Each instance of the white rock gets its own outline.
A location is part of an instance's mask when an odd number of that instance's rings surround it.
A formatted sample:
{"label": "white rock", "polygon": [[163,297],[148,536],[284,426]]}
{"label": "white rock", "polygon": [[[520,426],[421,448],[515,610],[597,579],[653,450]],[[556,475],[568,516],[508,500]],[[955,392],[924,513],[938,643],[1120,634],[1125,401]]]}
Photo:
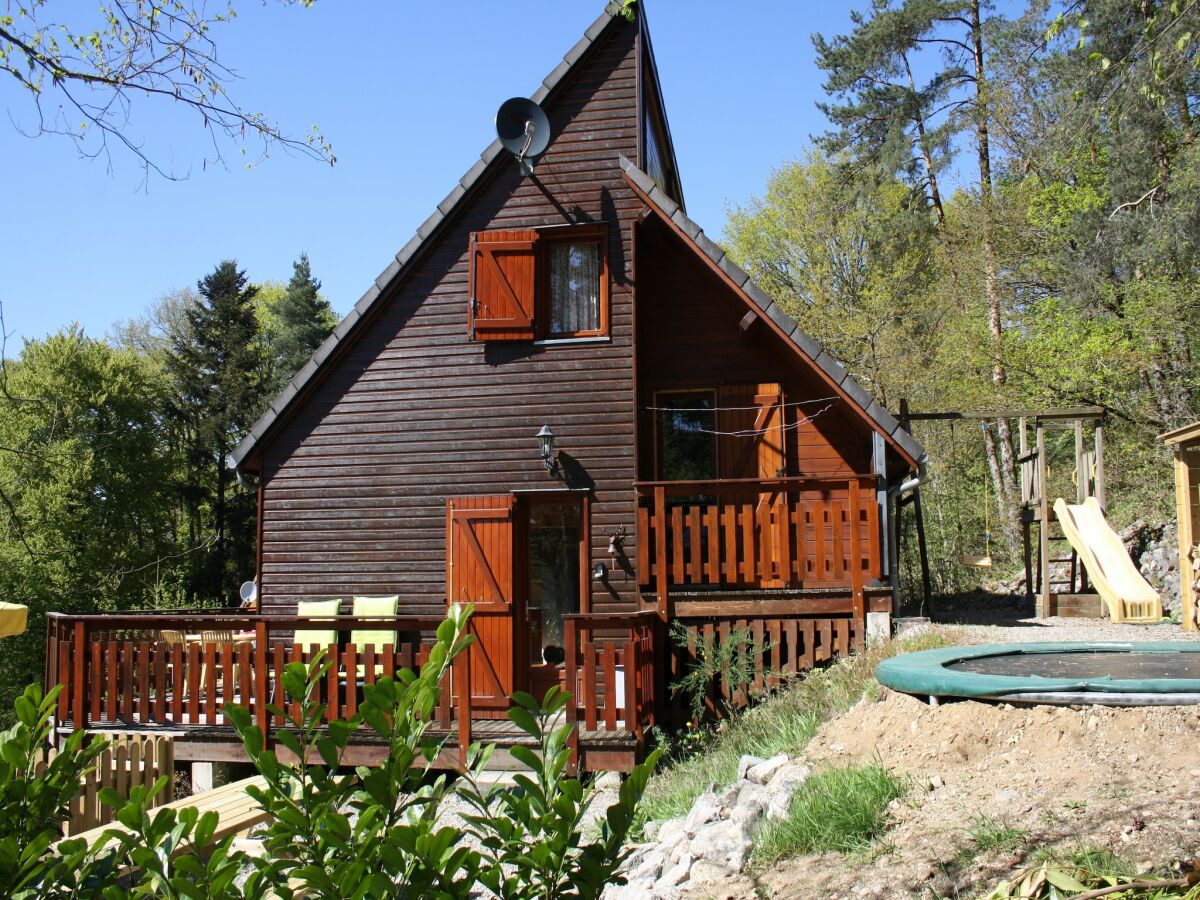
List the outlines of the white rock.
{"label": "white rock", "polygon": [[769,820],[784,820],[788,818],[790,813],[791,795],[780,792],[771,796],[766,809],[766,815]]}
{"label": "white rock", "polygon": [[811,767],[800,763],[790,763],[778,770],[770,781],[769,787],[772,792],[785,791],[790,794],[811,776]]}
{"label": "white rock", "polygon": [[728,818],[741,824],[748,826],[756,822],[760,817],[770,798],[768,788],[762,785],[751,782],[743,782],[736,804],[731,809]]}
{"label": "white rock", "polygon": [[697,860],[690,869],[689,884],[701,887],[722,882],[728,879],[731,873],[727,867],[705,860]]}
{"label": "white rock", "polygon": [[757,784],[764,785],[770,782],[777,772],[781,770],[788,762],[788,756],[784,753],[780,753],[770,759],[750,767],[745,774],[748,780]]}
{"label": "white rock", "polygon": [[659,835],[663,823],[655,821],[648,821],[643,827],[642,832],[643,838],[647,841],[654,841]]}
{"label": "white rock", "polygon": [[733,871],[741,871],[745,864],[751,844],[749,827],[741,823],[730,820],[725,820],[707,825],[695,835],[691,843],[691,850],[695,858],[713,862]]}
{"label": "white rock", "polygon": [[598,791],[613,790],[619,790],[622,782],[621,775],[616,772],[604,772],[597,777],[594,782],[594,786]]}
{"label": "white rock", "polygon": [[657,844],[664,853],[668,852],[680,841],[686,839],[687,835],[682,819],[677,818],[668,820],[659,827],[657,838]]}
{"label": "white rock", "polygon": [[688,880],[691,867],[690,861],[686,861],[677,864],[667,869],[662,875],[655,885],[656,890],[663,886],[675,887]]}
{"label": "white rock", "polygon": [[763,759],[749,754],[741,755],[738,766],[737,775],[738,780],[746,779],[748,770],[764,761]]}
{"label": "white rock", "polygon": [[660,877],[665,864],[665,855],[659,851],[652,851],[646,855],[630,873],[630,881],[649,879],[652,882]]}
{"label": "white rock", "polygon": [[708,792],[698,797],[683,823],[684,830],[689,835],[694,835],[702,826],[719,818],[723,808],[715,794]]}

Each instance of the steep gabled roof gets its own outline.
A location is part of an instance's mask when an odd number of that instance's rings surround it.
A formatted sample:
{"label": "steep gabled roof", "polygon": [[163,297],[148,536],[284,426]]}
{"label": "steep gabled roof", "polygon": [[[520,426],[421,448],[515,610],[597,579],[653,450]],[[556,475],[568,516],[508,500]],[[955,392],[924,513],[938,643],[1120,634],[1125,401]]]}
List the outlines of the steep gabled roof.
{"label": "steep gabled roof", "polygon": [[[323,365],[357,334],[358,329],[386,291],[406,274],[446,221],[453,217],[476,186],[505,159],[500,142],[497,138],[486,149],[383,271],[350,312],[294,376],[227,458],[228,465],[240,468],[261,441],[285,415],[300,394],[308,388]],[[612,24],[625,21],[606,11],[600,14],[531,96],[535,102],[542,103],[574,72],[589,50]]]}
{"label": "steep gabled roof", "polygon": [[861,413],[873,429],[880,431],[911,464],[916,465],[925,450],[900,423],[846,372],[839,362],[827,353],[769,296],[751,281],[748,274],[733,262],[718,245],[706,236],[701,228],[643,171],[622,155],[620,163],[627,182],[647,205],[742,298],[749,308],[762,316],[820,375],[851,407]]}

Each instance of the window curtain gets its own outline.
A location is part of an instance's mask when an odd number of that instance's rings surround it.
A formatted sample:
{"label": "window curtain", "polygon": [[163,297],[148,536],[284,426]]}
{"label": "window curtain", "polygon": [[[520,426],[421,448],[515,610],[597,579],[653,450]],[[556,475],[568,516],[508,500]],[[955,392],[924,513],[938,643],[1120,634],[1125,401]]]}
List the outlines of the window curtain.
{"label": "window curtain", "polygon": [[561,242],[550,245],[550,281],[551,289],[550,330],[553,335],[599,330],[600,326],[600,261],[598,244]]}

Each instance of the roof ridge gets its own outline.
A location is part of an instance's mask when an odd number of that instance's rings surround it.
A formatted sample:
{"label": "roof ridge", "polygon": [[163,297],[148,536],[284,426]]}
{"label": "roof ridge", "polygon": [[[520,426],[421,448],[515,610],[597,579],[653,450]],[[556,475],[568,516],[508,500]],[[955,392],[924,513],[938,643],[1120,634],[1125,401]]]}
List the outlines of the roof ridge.
{"label": "roof ridge", "polygon": [[[298,395],[306,388],[321,366],[355,328],[389,285],[414,258],[439,227],[456,209],[465,196],[481,179],[501,153],[502,146],[498,138],[493,140],[414,234],[309,359],[292,377],[226,459],[227,467],[238,468]],[[530,98],[540,104],[568,76],[598,38],[617,17],[606,8],[585,31],[582,37],[567,52],[556,66],[543,80]]]}
{"label": "roof ridge", "polygon": [[815,340],[763,290],[753,283],[748,273],[734,262],[717,243],[708,238],[701,227],[641,169],[621,153],[618,159],[626,178],[662,216],[669,220],[697,251],[703,253],[760,312],[771,320],[796,348],[824,373],[838,391],[854,402],[914,463],[926,452],[922,446],[885,407],[880,404],[848,373],[846,369]]}

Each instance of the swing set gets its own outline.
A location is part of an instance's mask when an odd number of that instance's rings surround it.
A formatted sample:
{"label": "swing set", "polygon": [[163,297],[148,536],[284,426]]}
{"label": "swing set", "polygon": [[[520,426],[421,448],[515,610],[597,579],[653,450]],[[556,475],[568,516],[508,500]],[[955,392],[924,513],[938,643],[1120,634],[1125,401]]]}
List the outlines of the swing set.
{"label": "swing set", "polygon": [[[917,421],[944,421],[950,425],[952,453],[957,422],[978,421],[982,435],[989,428],[989,422],[1001,418],[1018,420],[1020,491],[1019,509],[1024,551],[1026,597],[1037,604],[1037,615],[1103,616],[1104,605],[1092,587],[1075,547],[1069,544],[1060,554],[1054,548],[1067,541],[1055,514],[1048,485],[1050,474],[1047,444],[1048,432],[1071,432],[1074,436],[1074,492],[1080,505],[1090,498],[1103,509],[1105,500],[1103,440],[1103,407],[983,412],[911,412],[903,399],[900,404],[900,420],[904,428]],[[994,563],[991,551],[990,484],[986,474],[983,481],[984,523],[979,554],[963,553],[958,563],[972,569],[991,569]],[[932,601],[919,488],[913,498],[926,608]],[[1053,578],[1052,564],[1067,564],[1067,577]],[[964,542],[959,524],[960,545]],[[1090,428],[1092,441],[1086,441]]]}

